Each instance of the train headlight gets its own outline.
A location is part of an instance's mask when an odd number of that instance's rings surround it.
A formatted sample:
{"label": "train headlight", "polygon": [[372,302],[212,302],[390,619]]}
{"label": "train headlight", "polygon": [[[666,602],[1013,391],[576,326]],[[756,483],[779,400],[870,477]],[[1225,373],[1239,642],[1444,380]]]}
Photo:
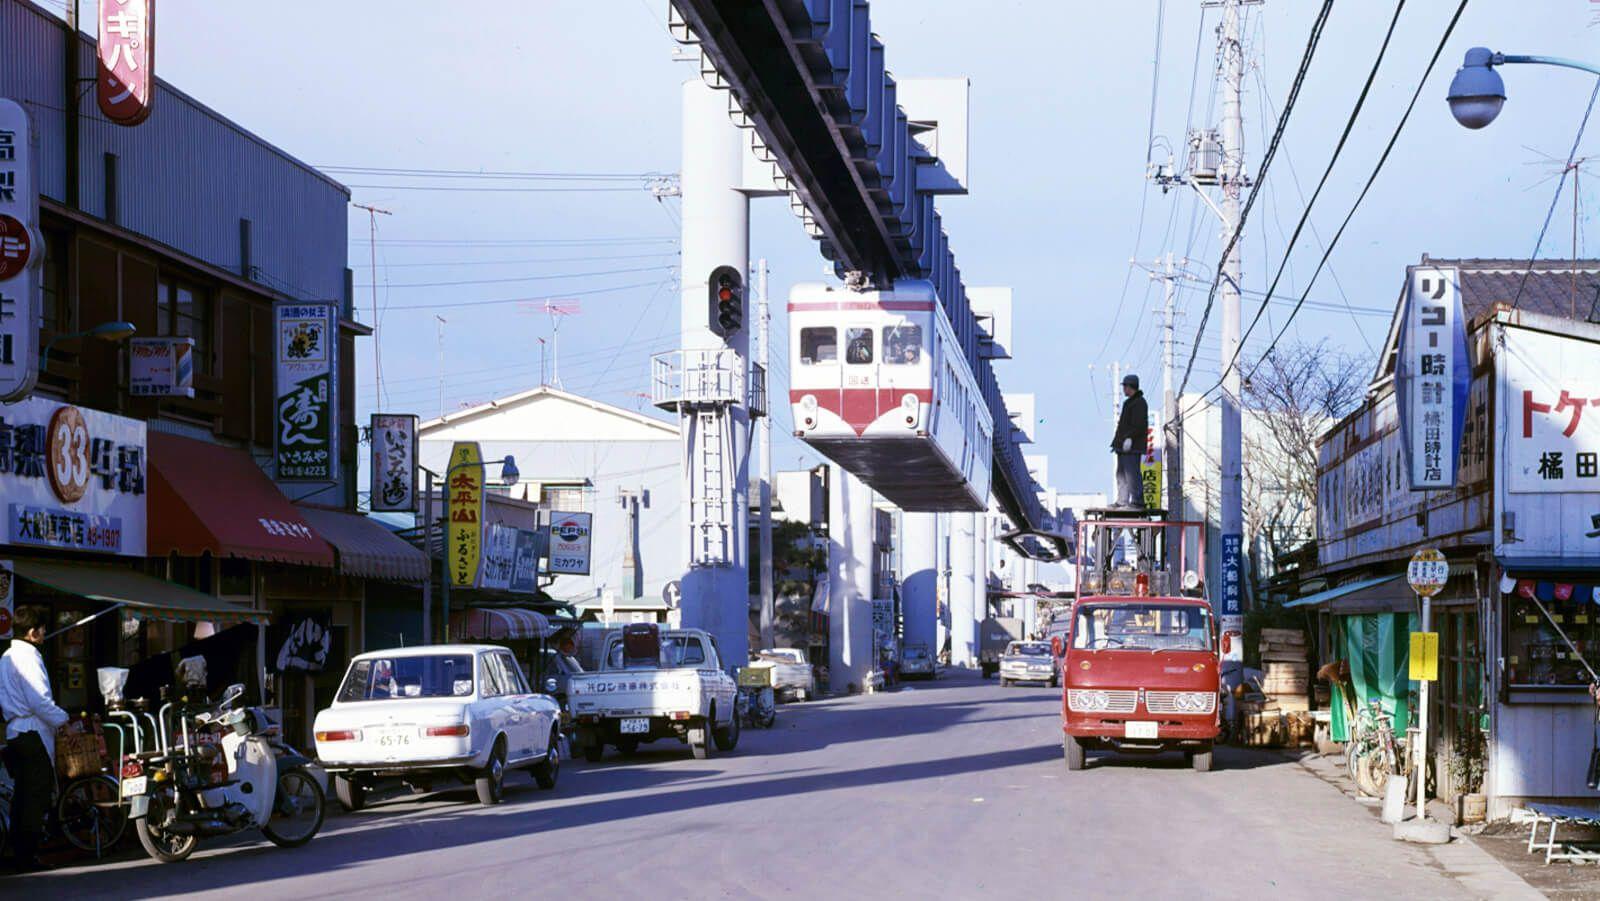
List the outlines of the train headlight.
{"label": "train headlight", "polygon": [[817,423],[817,401],[814,395],[806,394],[800,399],[800,405],[803,416],[802,423],[804,428],[814,428]]}
{"label": "train headlight", "polygon": [[902,396],[901,404],[905,425],[909,428],[914,428],[917,424],[920,411],[920,404],[915,394],[907,393]]}

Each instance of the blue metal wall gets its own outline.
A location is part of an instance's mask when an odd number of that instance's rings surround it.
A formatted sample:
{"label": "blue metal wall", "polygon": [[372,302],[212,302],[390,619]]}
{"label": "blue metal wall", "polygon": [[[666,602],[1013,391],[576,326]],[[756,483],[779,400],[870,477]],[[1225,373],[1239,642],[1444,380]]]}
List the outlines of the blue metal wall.
{"label": "blue metal wall", "polygon": [[[98,112],[92,81],[78,85],[80,209],[96,217],[105,217],[105,153],[117,155],[117,224],[205,262],[250,277],[269,288],[302,299],[345,299],[348,190],[162,81],[156,86],[151,117],[132,129],[108,123]],[[64,22],[22,0],[0,0],[0,95],[20,102],[29,114],[38,140],[41,194],[60,203],[65,201],[68,168],[65,159]],[[252,273],[241,273],[239,219],[250,219]],[[79,36],[79,78],[93,77],[95,63],[93,42]]]}

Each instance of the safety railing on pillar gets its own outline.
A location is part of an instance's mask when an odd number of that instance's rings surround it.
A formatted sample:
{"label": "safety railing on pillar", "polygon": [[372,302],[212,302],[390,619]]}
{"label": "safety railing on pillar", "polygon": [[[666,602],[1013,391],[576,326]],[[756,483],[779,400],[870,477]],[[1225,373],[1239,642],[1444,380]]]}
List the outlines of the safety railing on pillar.
{"label": "safety railing on pillar", "polygon": [[751,416],[765,415],[767,410],[766,370],[757,364],[749,364],[749,372],[745,372],[745,361],[731,348],[674,350],[654,355],[651,360],[651,398],[654,405],[665,410],[677,410],[681,408],[738,404],[746,406]]}

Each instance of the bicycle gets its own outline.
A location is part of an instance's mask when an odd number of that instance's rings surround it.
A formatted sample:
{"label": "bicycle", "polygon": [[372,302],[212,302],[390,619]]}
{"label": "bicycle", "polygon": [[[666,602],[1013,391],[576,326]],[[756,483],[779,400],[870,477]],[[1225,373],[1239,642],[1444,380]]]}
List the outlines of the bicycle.
{"label": "bicycle", "polygon": [[1383,799],[1390,775],[1410,776],[1410,762],[1394,732],[1392,717],[1384,711],[1378,701],[1371,701],[1367,707],[1359,709],[1351,726],[1352,732],[1346,748],[1346,760],[1347,770],[1359,792],[1369,797]]}
{"label": "bicycle", "polygon": [[[127,829],[127,808],[120,801],[118,780],[107,771],[77,776],[59,787],[56,800],[47,812],[46,833],[59,835],[75,848],[101,858],[121,840]],[[14,787],[10,779],[0,783],[0,851],[4,850],[9,841]]]}

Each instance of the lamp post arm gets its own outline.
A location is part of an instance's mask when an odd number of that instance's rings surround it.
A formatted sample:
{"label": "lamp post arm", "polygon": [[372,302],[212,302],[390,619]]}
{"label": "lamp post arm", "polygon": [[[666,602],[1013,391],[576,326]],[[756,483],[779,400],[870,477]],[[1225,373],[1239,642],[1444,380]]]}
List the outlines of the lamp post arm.
{"label": "lamp post arm", "polygon": [[1600,65],[1563,58],[1520,54],[1505,54],[1496,52],[1492,58],[1491,65],[1506,64],[1538,64],[1555,66],[1579,70],[1600,76]]}

